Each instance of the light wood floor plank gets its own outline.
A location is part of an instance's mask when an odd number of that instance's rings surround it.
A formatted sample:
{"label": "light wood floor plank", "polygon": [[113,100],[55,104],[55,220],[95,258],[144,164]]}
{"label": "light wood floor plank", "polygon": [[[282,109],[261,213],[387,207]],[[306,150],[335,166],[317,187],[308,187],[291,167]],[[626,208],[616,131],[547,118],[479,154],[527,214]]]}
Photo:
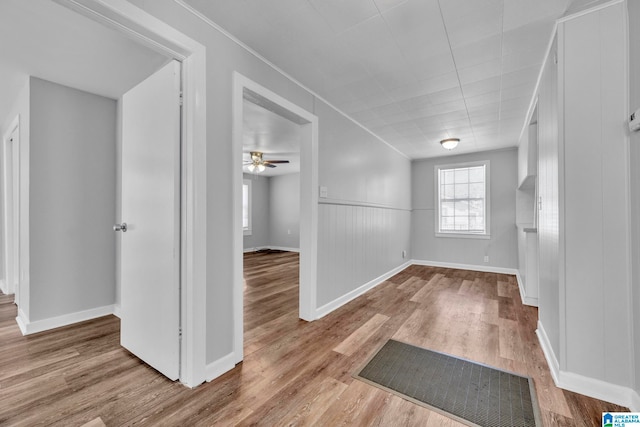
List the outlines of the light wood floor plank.
{"label": "light wood floor plank", "polygon": [[298,319],[298,254],[285,252],[245,253],[245,360],[220,378],[191,390],[178,383],[172,383],[119,346],[119,320],[113,315],[23,338],[15,322],[16,311],[12,296],[0,295],[0,426],[40,425],[74,427],[129,426],[338,425],[383,426],[456,426],[460,423],[353,378],[353,374],[390,338],[465,358],[533,377],[544,426],[600,426],[601,411],[622,411],[627,409],[556,388],[536,337],[537,309],[522,305],[514,276],[413,265],[318,321],[309,323]]}
{"label": "light wood floor plank", "polygon": [[375,315],[332,350],[345,355],[351,355],[369,338],[387,321],[389,320],[389,317],[381,314],[375,314]]}

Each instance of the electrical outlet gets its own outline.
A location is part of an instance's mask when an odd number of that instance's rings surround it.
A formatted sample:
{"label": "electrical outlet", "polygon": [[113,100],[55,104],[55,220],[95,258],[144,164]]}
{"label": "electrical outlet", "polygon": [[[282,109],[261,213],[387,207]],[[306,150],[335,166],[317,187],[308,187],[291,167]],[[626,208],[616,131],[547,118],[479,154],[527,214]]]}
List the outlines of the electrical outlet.
{"label": "electrical outlet", "polygon": [[402,252],[402,257],[403,259],[406,258],[406,252],[404,249]]}
{"label": "electrical outlet", "polygon": [[322,198],[327,198],[328,196],[328,188],[325,186],[320,186],[319,189],[319,197]]}
{"label": "electrical outlet", "polygon": [[489,257],[490,256],[486,255],[484,257],[484,262],[487,263],[489,262]]}

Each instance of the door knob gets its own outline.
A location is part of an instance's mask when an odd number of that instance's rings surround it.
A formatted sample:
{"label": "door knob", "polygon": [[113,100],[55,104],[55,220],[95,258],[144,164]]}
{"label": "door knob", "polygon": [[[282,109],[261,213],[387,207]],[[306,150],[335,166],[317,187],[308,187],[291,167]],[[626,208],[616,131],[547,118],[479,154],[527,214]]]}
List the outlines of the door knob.
{"label": "door knob", "polygon": [[120,224],[116,224],[113,226],[113,230],[115,231],[119,231],[126,232],[127,230],[127,225],[126,223],[122,223]]}

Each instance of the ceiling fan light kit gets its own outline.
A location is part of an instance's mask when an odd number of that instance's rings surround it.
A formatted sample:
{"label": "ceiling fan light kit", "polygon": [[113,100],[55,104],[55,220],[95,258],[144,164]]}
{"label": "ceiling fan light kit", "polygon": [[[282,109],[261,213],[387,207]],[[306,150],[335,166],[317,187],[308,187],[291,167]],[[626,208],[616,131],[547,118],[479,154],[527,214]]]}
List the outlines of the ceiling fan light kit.
{"label": "ceiling fan light kit", "polygon": [[272,168],[276,168],[276,163],[280,164],[284,164],[289,163],[289,160],[263,160],[263,152],[251,151],[250,153],[251,159],[248,163],[248,170],[251,172],[257,171],[258,173],[264,171],[267,167]]}
{"label": "ceiling fan light kit", "polygon": [[457,138],[448,138],[440,141],[440,143],[442,147],[448,150],[452,150],[453,149],[457,146],[461,139]]}

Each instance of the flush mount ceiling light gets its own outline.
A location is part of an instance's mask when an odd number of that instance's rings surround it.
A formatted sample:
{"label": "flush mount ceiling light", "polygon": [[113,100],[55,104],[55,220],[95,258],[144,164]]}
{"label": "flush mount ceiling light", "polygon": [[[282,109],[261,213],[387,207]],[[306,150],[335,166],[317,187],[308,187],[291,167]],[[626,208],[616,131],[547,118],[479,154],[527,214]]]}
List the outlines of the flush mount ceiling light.
{"label": "flush mount ceiling light", "polygon": [[442,147],[448,150],[452,150],[453,149],[457,146],[461,139],[457,138],[449,138],[447,139],[441,140],[440,143]]}

